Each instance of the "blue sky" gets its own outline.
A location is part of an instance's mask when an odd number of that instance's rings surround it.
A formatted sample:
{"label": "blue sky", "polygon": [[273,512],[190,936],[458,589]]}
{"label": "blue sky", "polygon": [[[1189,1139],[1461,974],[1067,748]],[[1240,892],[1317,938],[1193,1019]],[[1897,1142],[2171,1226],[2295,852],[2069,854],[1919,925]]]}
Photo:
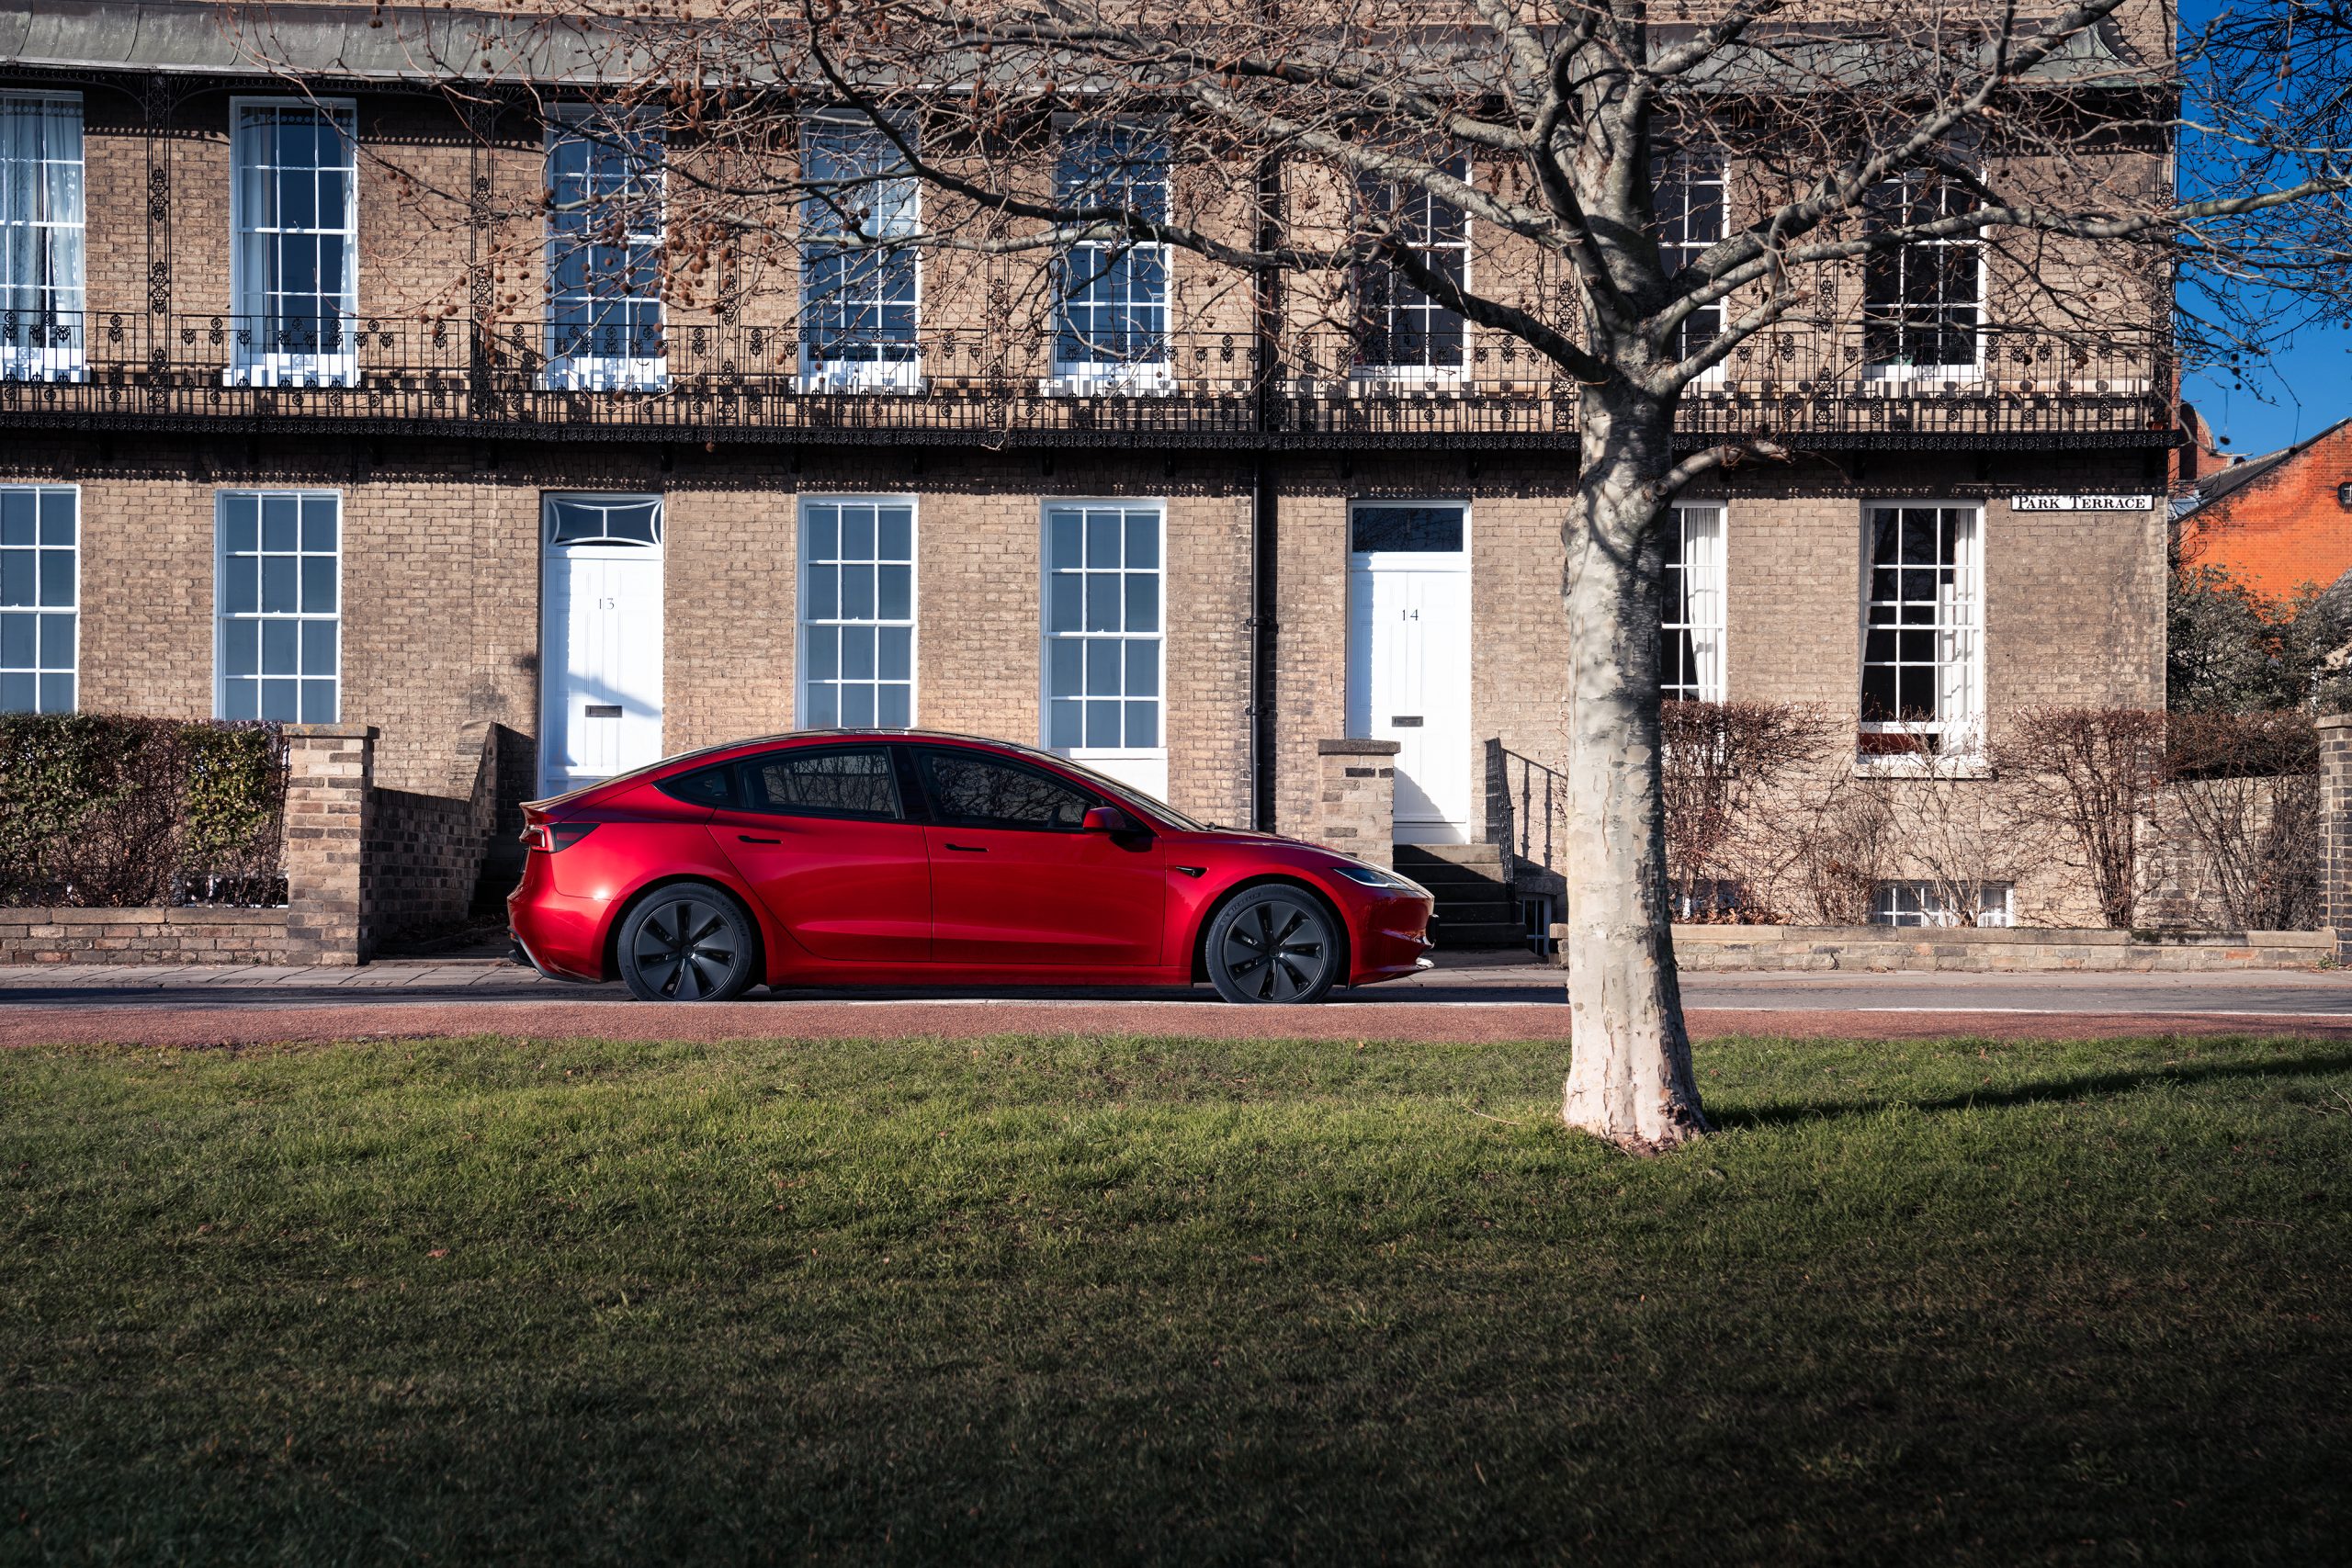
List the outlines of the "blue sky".
{"label": "blue sky", "polygon": [[[2352,331],[2340,327],[2303,327],[2289,337],[2268,361],[2245,365],[2237,378],[2225,371],[2190,374],[2184,381],[2184,395],[2200,411],[2218,436],[2230,437],[2225,450],[2252,456],[2294,443],[2352,413]],[[2181,0],[2180,14],[2184,29],[2200,28],[2222,8],[2220,0]],[[2184,145],[2184,156],[2194,157],[2194,146]]]}

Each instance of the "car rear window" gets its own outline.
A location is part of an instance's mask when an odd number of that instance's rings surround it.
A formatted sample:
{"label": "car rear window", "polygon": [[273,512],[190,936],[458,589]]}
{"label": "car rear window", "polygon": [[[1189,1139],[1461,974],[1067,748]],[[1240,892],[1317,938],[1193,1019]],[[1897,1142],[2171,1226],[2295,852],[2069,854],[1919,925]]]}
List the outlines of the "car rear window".
{"label": "car rear window", "polygon": [[752,810],[872,820],[900,820],[905,818],[888,747],[795,750],[755,758],[741,767],[745,806]]}

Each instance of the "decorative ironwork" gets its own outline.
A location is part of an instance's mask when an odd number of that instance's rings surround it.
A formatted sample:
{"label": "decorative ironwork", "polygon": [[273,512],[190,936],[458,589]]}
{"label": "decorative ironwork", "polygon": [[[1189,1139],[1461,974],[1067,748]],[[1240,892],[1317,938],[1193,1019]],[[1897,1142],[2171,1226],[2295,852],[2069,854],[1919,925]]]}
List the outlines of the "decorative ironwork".
{"label": "decorative ironwork", "polygon": [[[1169,332],[1136,364],[1056,366],[1050,335],[966,327],[845,347],[838,331],[815,345],[792,326],[690,321],[656,327],[416,318],[272,318],[120,312],[0,314],[1,424],[96,427],[345,428],[601,439],[638,430],[687,438],[895,443],[1290,446],[1556,446],[1574,438],[1577,388],[1557,367],[1517,340],[1487,336],[1448,370],[1364,365],[1362,343],[1343,332],[1285,333],[1261,359],[1261,341],[1247,332]],[[1816,449],[1863,446],[2169,446],[2175,441],[2161,347],[2013,333],[1996,337],[1975,367],[1872,367],[1855,362],[1849,336],[1794,325],[1742,346],[1722,376],[1685,393],[1680,433],[1690,442],[1763,435]]]}

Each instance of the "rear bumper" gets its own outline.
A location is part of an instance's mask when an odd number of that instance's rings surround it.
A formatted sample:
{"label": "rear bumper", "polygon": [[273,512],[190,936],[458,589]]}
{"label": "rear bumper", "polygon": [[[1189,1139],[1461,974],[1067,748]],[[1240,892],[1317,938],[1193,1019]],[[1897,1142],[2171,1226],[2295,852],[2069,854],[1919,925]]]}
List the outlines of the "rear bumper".
{"label": "rear bumper", "polygon": [[548,978],[580,983],[605,982],[604,928],[614,906],[605,899],[564,895],[555,890],[542,864],[544,853],[533,851],[521,883],[507,900],[510,935],[526,962]]}

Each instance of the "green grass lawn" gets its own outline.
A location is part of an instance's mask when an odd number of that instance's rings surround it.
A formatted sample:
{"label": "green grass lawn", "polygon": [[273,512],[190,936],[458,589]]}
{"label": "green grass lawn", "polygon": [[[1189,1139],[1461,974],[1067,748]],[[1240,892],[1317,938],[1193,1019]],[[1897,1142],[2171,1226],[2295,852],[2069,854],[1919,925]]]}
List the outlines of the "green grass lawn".
{"label": "green grass lawn", "polygon": [[0,1560],[129,1562],[2346,1562],[2352,1551],[2352,1045],[2278,1039],[2057,1044],[1711,1043],[1698,1063],[1721,1135],[1664,1160],[1632,1161],[1555,1127],[1560,1048],[1010,1039],[661,1047],[475,1040],[220,1053],[91,1050],[0,1053]]}

